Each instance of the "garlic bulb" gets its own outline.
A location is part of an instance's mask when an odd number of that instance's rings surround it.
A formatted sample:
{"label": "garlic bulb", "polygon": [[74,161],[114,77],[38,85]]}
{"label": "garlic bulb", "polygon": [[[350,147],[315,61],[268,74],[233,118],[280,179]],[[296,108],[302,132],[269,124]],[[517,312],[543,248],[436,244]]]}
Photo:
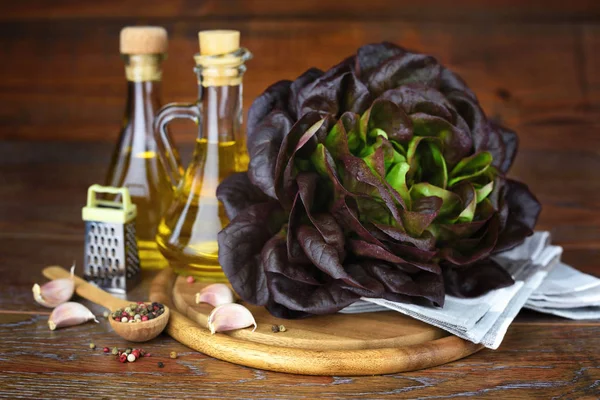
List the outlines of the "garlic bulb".
{"label": "garlic bulb", "polygon": [[67,302],[56,307],[51,314],[49,318],[48,323],[50,330],[54,330],[57,328],[72,326],[81,324],[91,320],[93,320],[97,323],[99,322],[91,311],[80,303],[72,302]]}
{"label": "garlic bulb", "polygon": [[232,290],[225,284],[219,283],[215,283],[217,284],[212,284],[205,287],[200,292],[196,294],[196,303],[206,303],[211,304],[214,308],[224,304],[233,303],[234,301],[234,296]]}
{"label": "garlic bulb", "polygon": [[253,333],[257,327],[256,322],[251,312],[245,307],[236,303],[230,303],[216,307],[210,314],[208,318],[208,326],[212,334],[219,332],[228,331],[248,327],[254,324]]}
{"label": "garlic bulb", "polygon": [[53,308],[70,300],[73,295],[75,287],[73,278],[75,266],[71,266],[71,277],[69,278],[56,279],[46,283],[41,286],[36,283],[32,289],[35,301],[41,305],[49,308]]}

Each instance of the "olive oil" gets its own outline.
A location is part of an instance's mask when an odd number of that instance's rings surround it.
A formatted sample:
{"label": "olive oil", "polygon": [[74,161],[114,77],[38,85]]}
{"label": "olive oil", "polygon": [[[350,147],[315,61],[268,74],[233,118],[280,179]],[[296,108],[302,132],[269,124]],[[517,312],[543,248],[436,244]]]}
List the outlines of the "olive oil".
{"label": "olive oil", "polygon": [[162,74],[161,62],[165,57],[167,46],[167,33],[162,27],[126,27],[121,32],[121,52],[125,62],[125,73],[127,80],[127,99],[122,129],[105,180],[105,185],[116,187],[127,187],[133,202],[137,206],[136,231],[141,268],[161,268],[168,265],[156,246],[155,236],[163,213],[171,202],[173,194],[173,186],[158,155],[159,149],[153,131],[153,119],[161,106],[160,95],[160,86]]}
{"label": "olive oil", "polygon": [[229,223],[222,204],[216,199],[216,189],[220,181],[232,173],[244,170],[247,163],[247,154],[237,146],[235,141],[221,142],[210,142],[206,139],[197,139],[192,162],[175,193],[173,201],[160,223],[156,240],[161,252],[177,272],[185,274],[193,274],[211,281],[225,281],[218,260],[217,233]]}
{"label": "olive oil", "polygon": [[[196,276],[201,281],[227,281],[218,261],[218,234],[228,223],[224,208],[216,198],[216,191],[220,182],[233,173],[245,171],[248,165],[248,157],[245,138],[241,130],[242,118],[242,77],[245,70],[244,62],[251,57],[251,52],[239,47],[239,31],[205,31],[199,33],[200,53],[195,56],[198,87],[198,100],[191,104],[176,103],[165,106],[158,114],[155,121],[155,135],[164,146],[166,152],[158,152],[163,164],[169,167],[169,176],[175,189],[171,203],[161,220],[156,238],[159,250],[177,273]],[[190,119],[198,126],[198,134],[192,159],[185,172],[180,173],[172,156],[176,151],[167,140],[166,127],[173,119]]]}
{"label": "olive oil", "polygon": [[136,230],[139,256],[143,268],[153,269],[165,267],[167,264],[164,258],[158,250],[155,238],[158,226],[163,212],[171,202],[173,190],[158,159],[155,151],[136,148],[137,143],[131,144],[133,145],[121,147],[122,151],[117,153],[115,162],[111,166],[107,179],[107,185],[117,187],[128,187],[132,201],[137,207]]}

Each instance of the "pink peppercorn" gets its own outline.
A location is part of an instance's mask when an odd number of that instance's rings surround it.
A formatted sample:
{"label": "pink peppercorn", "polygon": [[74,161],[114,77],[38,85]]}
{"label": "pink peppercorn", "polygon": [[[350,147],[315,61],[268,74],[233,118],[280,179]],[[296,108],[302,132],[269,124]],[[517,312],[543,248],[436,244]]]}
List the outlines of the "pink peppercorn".
{"label": "pink peppercorn", "polygon": [[142,322],[143,321],[147,321],[148,319],[148,317],[149,316],[145,315],[141,317]]}
{"label": "pink peppercorn", "polygon": [[131,354],[133,354],[136,358],[136,359],[140,357],[140,351],[138,349],[134,349]]}
{"label": "pink peppercorn", "polygon": [[186,280],[188,284],[191,284],[195,282],[195,278],[192,276],[188,276]]}
{"label": "pink peppercorn", "polygon": [[107,353],[111,350],[107,347],[104,347],[103,350],[104,353]]}
{"label": "pink peppercorn", "polygon": [[119,356],[119,360],[122,364],[123,363],[127,362],[127,354],[123,353]]}

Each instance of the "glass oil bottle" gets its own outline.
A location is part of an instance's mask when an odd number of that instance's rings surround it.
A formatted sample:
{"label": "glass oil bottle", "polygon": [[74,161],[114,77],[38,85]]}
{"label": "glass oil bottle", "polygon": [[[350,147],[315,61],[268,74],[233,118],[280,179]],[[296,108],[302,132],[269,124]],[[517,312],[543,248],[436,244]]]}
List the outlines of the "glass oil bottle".
{"label": "glass oil bottle", "polygon": [[[160,137],[165,148],[160,154],[164,156],[166,165],[170,165],[170,177],[176,187],[171,204],[161,220],[156,238],[159,249],[177,273],[194,276],[203,281],[227,281],[218,262],[217,234],[228,222],[224,209],[216,197],[217,186],[226,177],[233,173],[246,170],[249,162],[242,127],[242,78],[246,68],[244,62],[251,58],[251,52],[239,46],[239,31],[204,31],[199,33],[200,53],[195,56],[198,91],[198,100],[192,104],[171,104],[162,109],[155,122],[155,134]],[[173,156],[177,152],[170,146],[166,129],[167,123],[176,118],[190,119],[198,125],[198,134],[191,162],[183,174],[179,174],[176,160]]]}
{"label": "glass oil bottle", "polygon": [[[155,239],[161,216],[171,202],[173,191],[168,175],[157,154],[158,150],[153,130],[154,117],[161,106],[160,93],[160,86],[162,74],[161,63],[165,59],[167,50],[167,31],[161,27],[126,27],[121,31],[120,42],[120,51],[125,62],[125,72],[127,80],[127,99],[123,125],[105,181],[106,186],[128,188],[132,200],[137,207],[136,232],[142,268],[152,269],[166,267],[167,262],[158,250]],[[179,157],[176,152],[171,158],[176,164],[175,168],[180,169]],[[171,140],[167,133],[164,140]]]}

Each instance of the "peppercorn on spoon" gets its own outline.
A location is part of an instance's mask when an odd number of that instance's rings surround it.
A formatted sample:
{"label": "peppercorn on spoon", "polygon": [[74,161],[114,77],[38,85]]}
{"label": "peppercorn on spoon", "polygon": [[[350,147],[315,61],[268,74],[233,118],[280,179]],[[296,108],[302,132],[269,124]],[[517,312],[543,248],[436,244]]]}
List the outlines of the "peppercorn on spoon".
{"label": "peppercorn on spoon", "polygon": [[[170,311],[168,307],[164,305],[164,313],[151,320],[135,323],[128,323],[116,321],[112,318],[108,318],[112,328],[118,335],[127,340],[133,342],[144,342],[152,339],[159,335],[165,328],[169,320]],[[75,292],[80,296],[92,302],[107,308],[112,311],[125,307],[132,302],[117,298],[97,287],[74,275]],[[42,271],[44,276],[50,279],[70,278],[70,272],[59,266],[49,266]]]}

